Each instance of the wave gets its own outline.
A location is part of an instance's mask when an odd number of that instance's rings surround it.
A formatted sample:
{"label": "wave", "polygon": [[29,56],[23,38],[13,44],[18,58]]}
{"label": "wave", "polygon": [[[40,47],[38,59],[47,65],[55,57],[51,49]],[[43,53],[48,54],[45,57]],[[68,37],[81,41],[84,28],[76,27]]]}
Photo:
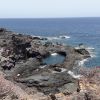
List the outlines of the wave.
{"label": "wave", "polygon": [[79,79],[83,76],[79,74],[77,75],[75,75],[74,72],[70,71],[68,71],[68,74],[72,76],[74,78]]}
{"label": "wave", "polygon": [[37,37],[41,39],[54,40],[58,40],[65,39],[69,39],[70,37],[71,36],[64,35],[51,37],[52,36],[48,37],[46,36],[42,36],[30,35],[33,37]]}
{"label": "wave", "polygon": [[52,37],[40,36],[30,35],[33,37],[37,37],[41,39],[46,38],[48,40],[56,40],[60,38],[58,37]]}
{"label": "wave", "polygon": [[91,58],[92,58],[96,57],[95,50],[95,48],[91,47],[87,47],[86,49],[90,54]]}
{"label": "wave", "polygon": [[60,36],[59,37],[59,38],[63,39],[66,38],[64,39],[69,39],[71,37],[66,35],[62,35]]}
{"label": "wave", "polygon": [[85,47],[84,45],[80,47],[78,46],[74,48],[77,49],[82,49],[80,48],[86,49],[89,53],[91,57],[92,58],[96,57],[95,48],[91,47]]}
{"label": "wave", "polygon": [[90,56],[90,58],[83,59],[79,61],[78,62],[78,66],[82,67],[85,66],[85,62],[89,62],[90,60],[91,59],[95,57],[96,57],[95,48],[91,47],[85,47],[85,49],[89,52]]}
{"label": "wave", "polygon": [[87,47],[85,48],[90,54],[91,58],[87,58],[80,61],[79,61],[78,65],[80,66],[84,66],[85,62],[89,61],[89,59],[96,57],[95,50],[95,48],[91,47]]}
{"label": "wave", "polygon": [[60,35],[62,36],[52,37],[47,37],[48,40],[55,40],[64,39],[68,39],[72,37],[65,35]]}

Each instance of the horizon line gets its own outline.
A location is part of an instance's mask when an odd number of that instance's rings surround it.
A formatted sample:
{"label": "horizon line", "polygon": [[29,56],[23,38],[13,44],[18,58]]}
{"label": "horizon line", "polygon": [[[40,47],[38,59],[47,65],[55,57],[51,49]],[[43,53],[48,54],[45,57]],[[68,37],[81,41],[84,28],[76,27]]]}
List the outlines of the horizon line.
{"label": "horizon line", "polygon": [[88,16],[83,17],[85,16],[81,17],[7,17],[9,18],[5,17],[1,17],[0,19],[58,19],[71,18],[100,18],[100,16],[95,17],[91,16],[87,17]]}

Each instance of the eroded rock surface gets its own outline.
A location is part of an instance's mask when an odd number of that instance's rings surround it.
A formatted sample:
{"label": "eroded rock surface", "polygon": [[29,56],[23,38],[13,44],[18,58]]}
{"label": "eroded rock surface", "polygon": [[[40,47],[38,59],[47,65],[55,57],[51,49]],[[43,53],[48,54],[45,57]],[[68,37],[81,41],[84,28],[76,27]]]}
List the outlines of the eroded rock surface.
{"label": "eroded rock surface", "polygon": [[[73,77],[73,75],[69,74],[68,71],[71,70],[75,69],[75,67],[79,67],[76,63],[76,62],[85,58],[90,57],[90,55],[88,51],[84,49],[74,49],[76,48],[70,46],[66,46],[59,44],[50,43],[46,38],[34,37],[27,35],[17,34],[13,32],[9,31],[5,29],[0,29],[0,71],[4,73],[4,76],[2,76],[0,81],[1,84],[0,91],[5,90],[3,91],[8,91],[7,93],[5,92],[3,93],[6,93],[8,97],[6,98],[10,98],[13,93],[9,94],[8,94],[9,91],[14,92],[17,96],[13,96],[14,100],[19,99],[18,95],[24,97],[24,95],[29,96],[25,98],[29,98],[26,100],[35,100],[34,97],[37,100],[82,100],[92,100],[92,98],[99,98],[96,94],[100,95],[99,92],[99,88],[98,88],[100,80],[99,74],[97,70],[97,68],[93,75],[92,72],[80,70],[80,74],[82,74],[82,79]],[[65,57],[64,61],[60,64],[54,64],[48,65],[43,63],[43,59],[50,56],[53,53],[57,53],[64,56]],[[14,88],[12,91],[10,90],[11,86],[9,84],[11,83]],[[7,86],[7,85],[10,87],[5,89],[1,87]],[[17,91],[20,91],[21,89],[22,93],[23,94],[19,94]],[[85,72],[89,73],[86,76]],[[15,86],[16,87],[18,87],[18,90],[16,90]],[[46,41],[48,41],[43,43],[44,39]],[[100,100],[98,99],[93,99],[94,100]],[[33,96],[31,98],[30,94],[31,95]],[[2,96],[2,98],[4,97],[6,96]],[[1,100],[5,100],[7,99],[3,99]],[[96,91],[97,89],[97,92],[93,92]]]}

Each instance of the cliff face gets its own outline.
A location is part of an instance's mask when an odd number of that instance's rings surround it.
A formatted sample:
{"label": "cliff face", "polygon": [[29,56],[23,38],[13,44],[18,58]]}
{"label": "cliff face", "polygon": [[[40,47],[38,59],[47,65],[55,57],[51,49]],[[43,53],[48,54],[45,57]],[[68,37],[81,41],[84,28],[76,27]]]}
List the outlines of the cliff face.
{"label": "cliff face", "polygon": [[[67,99],[72,100],[70,99],[74,97],[78,98],[75,100],[80,100],[78,99],[81,95],[82,100],[89,100],[83,98],[89,98],[90,94],[87,92],[91,92],[91,95],[95,96],[94,95],[93,93],[99,93],[97,92],[92,92],[99,88],[96,82],[97,78],[97,76],[100,80],[100,78],[96,71],[93,77],[85,76],[84,71],[86,72],[88,70],[81,70],[80,72],[84,77],[81,78],[81,79],[73,77],[73,75],[68,73],[69,70],[72,70],[78,67],[79,67],[76,63],[77,59],[78,61],[85,58],[90,57],[89,52],[84,49],[80,49],[76,50],[76,49],[70,46],[65,46],[57,44],[49,43],[47,42],[43,43],[44,39],[45,38],[42,39],[38,37],[34,37],[27,35],[17,34],[13,32],[2,29],[0,32],[0,72],[2,73],[0,77],[1,77],[0,84],[0,91],[3,91],[0,97],[5,98],[7,99],[1,99],[3,100],[7,100],[8,96],[10,99],[13,100],[17,100],[15,99],[21,100],[20,98],[22,98],[26,100],[25,98],[27,98],[27,100],[35,100],[34,97],[38,100],[49,100],[60,100],[59,98],[61,98],[61,100],[66,100]],[[44,66],[43,59],[47,57],[48,57],[53,53],[57,53],[65,57],[64,61],[60,64],[50,64],[52,65],[45,64]],[[91,83],[89,79],[91,79],[93,83]],[[93,73],[88,71],[87,73]],[[92,78],[95,77],[95,80]],[[13,99],[10,98],[15,98]]]}

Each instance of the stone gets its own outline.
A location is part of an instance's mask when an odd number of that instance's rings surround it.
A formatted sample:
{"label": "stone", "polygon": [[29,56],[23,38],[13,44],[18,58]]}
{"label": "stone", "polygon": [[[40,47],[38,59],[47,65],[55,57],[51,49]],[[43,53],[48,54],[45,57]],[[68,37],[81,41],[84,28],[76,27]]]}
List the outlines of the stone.
{"label": "stone", "polygon": [[73,93],[79,89],[78,84],[79,83],[69,83],[67,84],[66,84],[63,86],[59,88],[59,91],[65,94],[72,94]]}

